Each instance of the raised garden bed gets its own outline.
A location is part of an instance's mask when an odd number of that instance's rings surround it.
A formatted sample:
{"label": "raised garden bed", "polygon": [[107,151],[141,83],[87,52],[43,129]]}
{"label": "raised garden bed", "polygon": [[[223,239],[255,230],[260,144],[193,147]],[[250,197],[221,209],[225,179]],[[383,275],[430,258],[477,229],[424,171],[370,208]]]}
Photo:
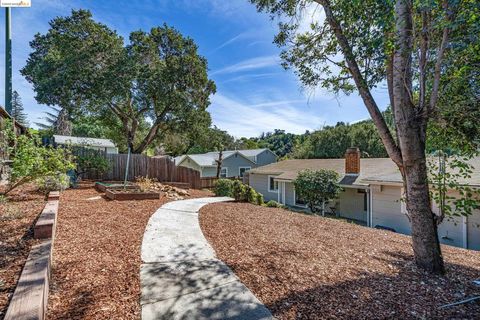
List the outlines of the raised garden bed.
{"label": "raised garden bed", "polygon": [[96,182],[95,185],[95,189],[100,192],[106,192],[107,189],[117,190],[122,189],[138,189],[138,187],[136,185],[132,184],[127,184],[125,187],[123,183],[114,183],[100,182]]}
{"label": "raised garden bed", "polygon": [[159,199],[160,197],[160,192],[140,191],[139,189],[135,189],[117,190],[107,189],[105,192],[106,197],[111,200],[136,200],[155,199]]}

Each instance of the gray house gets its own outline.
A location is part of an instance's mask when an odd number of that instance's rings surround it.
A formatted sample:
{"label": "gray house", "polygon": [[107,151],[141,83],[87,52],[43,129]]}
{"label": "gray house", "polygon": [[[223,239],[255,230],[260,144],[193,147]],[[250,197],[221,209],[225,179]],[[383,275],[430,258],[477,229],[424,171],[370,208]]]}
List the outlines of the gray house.
{"label": "gray house", "polygon": [[[273,152],[266,148],[262,149],[238,150],[223,151],[222,158],[222,162],[220,176],[225,178],[228,177],[243,177],[244,173],[258,167],[270,164],[276,162],[277,157]],[[219,158],[219,152],[211,152],[203,154],[184,155],[175,158],[176,165],[192,168],[201,172],[201,177],[215,177],[217,170],[217,161]]]}
{"label": "gray house", "polygon": [[[410,224],[402,198],[403,190],[402,178],[396,165],[388,158],[376,158],[360,159],[360,151],[356,148],[352,148],[346,151],[345,159],[308,159],[288,160],[253,169],[249,173],[249,184],[257,191],[264,195],[265,200],[274,200],[291,207],[306,210],[304,202],[297,197],[293,183],[299,171],[306,169],[327,169],[336,171],[340,176],[339,183],[343,189],[338,198],[327,204],[326,210],[329,214],[353,220],[367,226],[389,228],[397,232],[409,235],[411,231]],[[442,243],[470,249],[480,250],[480,209],[476,209],[473,215],[466,217],[454,217],[446,219],[439,226],[439,238]],[[467,181],[460,182],[475,187],[480,187],[480,170],[476,170]],[[480,168],[480,158],[473,158],[470,163],[476,168]],[[432,204],[433,211],[438,213],[438,208]]]}

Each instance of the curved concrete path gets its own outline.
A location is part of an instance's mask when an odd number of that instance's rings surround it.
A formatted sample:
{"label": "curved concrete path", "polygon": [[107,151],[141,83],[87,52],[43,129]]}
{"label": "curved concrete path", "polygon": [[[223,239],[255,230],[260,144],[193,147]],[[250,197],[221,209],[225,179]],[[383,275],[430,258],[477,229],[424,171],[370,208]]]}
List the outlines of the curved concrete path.
{"label": "curved concrete path", "polygon": [[153,214],[148,223],[143,240],[141,253],[143,262],[140,269],[142,320],[160,319],[273,319],[268,309],[241,283],[228,266],[215,257],[215,252],[203,235],[198,220],[198,212],[202,206],[212,203],[233,200],[229,198],[204,198],[176,201],[165,204]]}

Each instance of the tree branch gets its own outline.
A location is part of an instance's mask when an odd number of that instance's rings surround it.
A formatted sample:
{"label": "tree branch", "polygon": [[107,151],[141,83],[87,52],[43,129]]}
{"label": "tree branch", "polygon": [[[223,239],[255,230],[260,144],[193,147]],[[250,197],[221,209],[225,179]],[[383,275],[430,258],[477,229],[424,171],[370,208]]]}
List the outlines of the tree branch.
{"label": "tree branch", "polygon": [[[437,59],[435,65],[433,81],[432,90],[429,107],[428,113],[432,113],[435,108],[437,103],[440,84],[441,73],[441,69],[445,52],[448,44],[450,28],[448,24],[446,25],[443,30],[441,43],[438,49],[437,54]],[[446,13],[447,17],[447,23],[451,22],[452,14],[449,12],[448,1],[443,1],[443,7]]]}
{"label": "tree branch", "polygon": [[373,97],[354,57],[352,49],[339,23],[336,19],[331,8],[330,1],[326,0],[313,0],[324,7],[326,19],[333,31],[341,48],[351,73],[356,85],[369,113],[379,132],[381,138],[390,157],[399,167],[403,167],[401,152],[394,140],[382,114],[377,105]]}

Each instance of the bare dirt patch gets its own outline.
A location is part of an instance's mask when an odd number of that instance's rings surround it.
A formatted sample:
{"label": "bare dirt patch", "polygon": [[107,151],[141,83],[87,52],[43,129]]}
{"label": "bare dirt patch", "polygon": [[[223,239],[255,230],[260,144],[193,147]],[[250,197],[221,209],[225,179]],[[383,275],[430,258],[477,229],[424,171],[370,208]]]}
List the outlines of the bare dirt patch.
{"label": "bare dirt patch", "polygon": [[37,192],[35,185],[27,185],[13,191],[5,198],[0,198],[0,319],[5,315],[9,301],[13,293],[31,247],[36,242],[33,238],[33,225],[45,205],[45,196]]}
{"label": "bare dirt patch", "polygon": [[480,294],[480,287],[475,286],[471,281],[480,278],[480,253],[448,246],[442,246],[448,274],[444,277],[428,275],[415,267],[410,237],[386,231],[372,229],[333,219],[309,216],[275,208],[267,208],[241,203],[223,203],[209,205],[201,209],[200,222],[203,232],[216,251],[218,257],[227,263],[254,294],[265,303],[275,316],[281,319],[378,319],[397,318],[414,319],[425,318],[478,319],[480,312],[480,301],[440,310],[438,306]]}
{"label": "bare dirt patch", "polygon": [[[113,201],[107,200],[93,188],[93,184],[88,184],[76,189],[68,190],[61,194],[53,261],[54,265],[48,315],[48,319],[138,319],[140,315],[140,292],[139,273],[141,261],[140,250],[144,232],[149,218],[161,205],[169,201],[164,197],[154,200],[128,201]],[[203,197],[213,195],[207,191],[190,190],[190,197]]]}

